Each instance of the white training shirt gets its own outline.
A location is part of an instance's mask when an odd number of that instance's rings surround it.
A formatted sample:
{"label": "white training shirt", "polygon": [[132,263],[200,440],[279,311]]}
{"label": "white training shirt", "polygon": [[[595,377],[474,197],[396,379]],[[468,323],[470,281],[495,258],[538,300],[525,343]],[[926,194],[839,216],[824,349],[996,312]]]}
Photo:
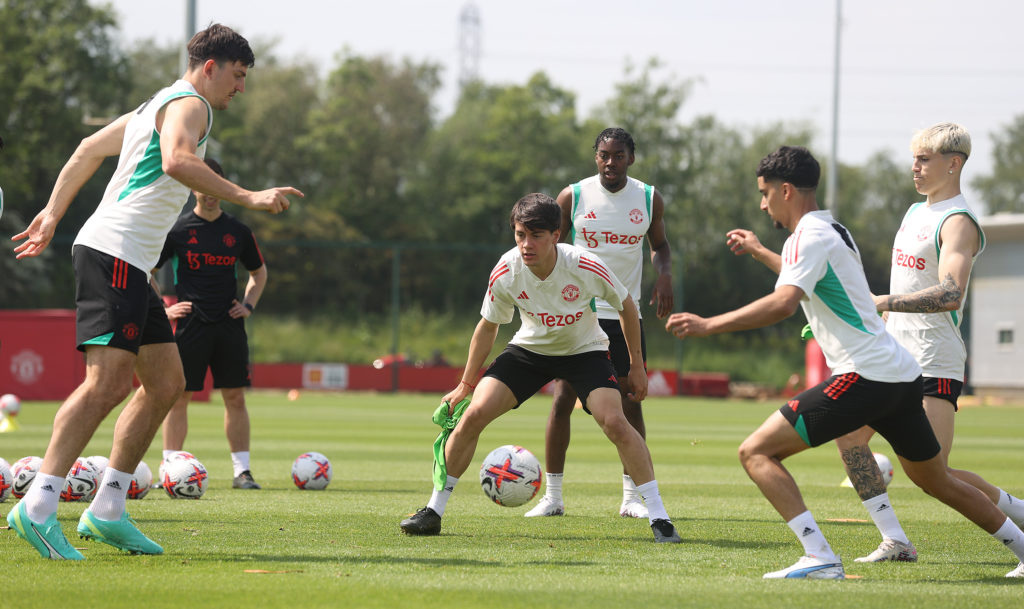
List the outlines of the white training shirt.
{"label": "white training shirt", "polygon": [[503,324],[511,322],[516,308],[520,311],[521,327],[509,343],[542,355],[557,356],[573,355],[586,352],[607,350],[609,342],[606,334],[602,331],[590,303],[592,298],[601,297],[621,310],[623,301],[628,295],[626,288],[597,255],[572,245],[558,243],[556,265],[545,280],[540,279],[525,265],[517,247],[505,253],[491,272],[489,285],[481,310],[481,316],[492,323]]}
{"label": "white training shirt", "polygon": [[189,188],[163,173],[159,133],[156,129],[157,112],[171,101],[187,96],[197,96],[207,105],[208,119],[206,134],[199,143],[196,153],[201,159],[205,157],[207,138],[213,123],[212,107],[187,81],[179,80],[160,91],[138,108],[126,126],[117,167],[97,208],[83,226],[73,245],[84,245],[121,259],[148,274],[156,266],[167,234],[177,219],[189,195]]}
{"label": "white training shirt", "polygon": [[[894,239],[890,283],[890,294],[908,294],[939,285],[938,267],[940,246],[939,237],[943,223],[954,214],[966,214],[978,228],[980,244],[976,257],[985,248],[985,238],[977,219],[962,194],[950,199],[932,204],[916,203],[908,210]],[[886,328],[912,354],[922,367],[924,377],[964,380],[966,348],[959,329],[968,292],[965,288],[960,308],[956,311],[933,313],[913,313],[889,312]]]}
{"label": "white training shirt", "polygon": [[902,347],[887,333],[875,307],[864,273],[859,251],[845,227],[836,222],[827,210],[806,213],[785,243],[782,254],[782,266],[776,286],[793,285],[805,292],[801,305],[833,375],[855,372],[867,379],[879,382],[909,382],[921,375],[921,369],[908,351]]}
{"label": "white training shirt", "polygon": [[[608,191],[600,182],[600,177],[595,175],[572,185],[572,204],[570,241],[574,244],[597,254],[626,286],[639,311],[639,303],[643,263],[643,243],[650,226],[654,187],[628,176],[626,185],[617,192]],[[595,303],[598,319],[618,319],[618,310],[603,299],[598,298]]]}

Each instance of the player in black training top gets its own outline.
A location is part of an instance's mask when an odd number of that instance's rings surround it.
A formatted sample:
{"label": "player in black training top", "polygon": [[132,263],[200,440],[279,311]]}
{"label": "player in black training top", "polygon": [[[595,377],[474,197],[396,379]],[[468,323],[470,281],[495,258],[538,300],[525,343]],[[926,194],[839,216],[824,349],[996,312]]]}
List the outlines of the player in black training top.
{"label": "player in black training top", "polygon": [[[202,390],[208,367],[212,373],[215,388],[220,388],[225,405],[225,429],[229,444],[233,466],[233,488],[260,489],[249,469],[250,422],[245,403],[244,389],[251,385],[245,319],[251,315],[268,281],[266,266],[251,229],[220,208],[220,199],[194,191],[196,207],[182,214],[168,235],[157,268],[171,260],[178,302],[166,309],[169,320],[176,321],[175,337],[185,372],[186,389],[167,415],[163,425],[163,457],[182,449],[187,432],[187,407],[193,392]],[[250,274],[242,300],[237,299],[237,264],[241,264]],[[216,160],[206,159],[207,165],[222,177],[224,173]]]}

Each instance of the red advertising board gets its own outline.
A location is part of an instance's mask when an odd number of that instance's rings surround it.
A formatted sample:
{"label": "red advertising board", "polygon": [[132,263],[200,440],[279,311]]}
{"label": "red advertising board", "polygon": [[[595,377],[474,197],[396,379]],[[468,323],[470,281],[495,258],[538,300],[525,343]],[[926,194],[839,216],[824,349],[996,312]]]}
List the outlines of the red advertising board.
{"label": "red advertising board", "polygon": [[75,313],[70,310],[0,310],[0,393],[12,393],[24,400],[51,400],[64,399],[84,380],[85,368],[82,353],[76,349],[75,336]]}

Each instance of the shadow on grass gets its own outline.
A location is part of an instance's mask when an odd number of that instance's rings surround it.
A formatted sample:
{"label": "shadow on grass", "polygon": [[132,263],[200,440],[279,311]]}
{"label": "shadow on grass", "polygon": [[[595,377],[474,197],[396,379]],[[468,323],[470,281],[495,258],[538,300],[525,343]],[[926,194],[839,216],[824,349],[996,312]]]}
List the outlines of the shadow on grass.
{"label": "shadow on grass", "polygon": [[262,563],[279,563],[298,564],[307,563],[330,564],[360,564],[401,565],[406,564],[443,567],[472,567],[503,568],[521,565],[532,565],[574,567],[590,567],[598,563],[576,560],[533,560],[521,562],[498,560],[487,560],[446,557],[432,558],[389,555],[349,555],[339,556],[293,555],[283,556],[260,554],[211,553],[200,556],[191,556],[187,559],[189,563],[215,563],[232,562],[248,567]]}

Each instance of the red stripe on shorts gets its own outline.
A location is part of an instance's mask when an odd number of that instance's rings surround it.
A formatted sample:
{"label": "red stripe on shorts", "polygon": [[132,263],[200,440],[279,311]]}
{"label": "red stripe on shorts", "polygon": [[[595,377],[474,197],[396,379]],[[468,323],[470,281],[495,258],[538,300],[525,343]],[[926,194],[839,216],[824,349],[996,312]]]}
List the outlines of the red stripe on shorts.
{"label": "red stripe on shorts", "polygon": [[860,378],[858,373],[849,373],[838,376],[828,387],[825,388],[824,393],[829,397],[833,399],[837,399],[851,387]]}

